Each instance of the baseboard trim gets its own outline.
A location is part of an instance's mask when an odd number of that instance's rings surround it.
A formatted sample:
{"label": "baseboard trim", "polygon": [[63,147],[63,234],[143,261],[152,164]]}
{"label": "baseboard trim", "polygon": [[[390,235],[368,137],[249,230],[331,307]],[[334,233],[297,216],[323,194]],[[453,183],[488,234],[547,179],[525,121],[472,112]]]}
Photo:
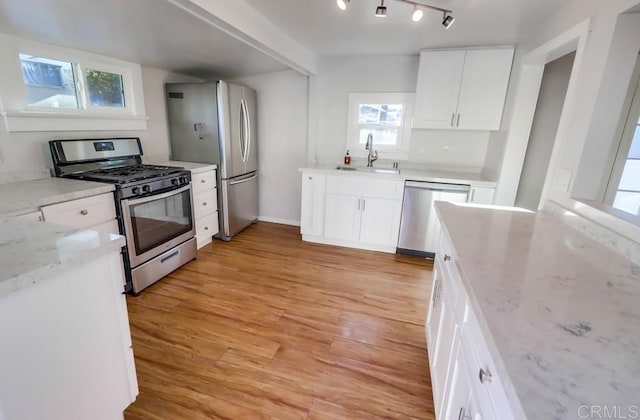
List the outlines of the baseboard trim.
{"label": "baseboard trim", "polygon": [[307,242],[311,242],[321,244],[336,246],[346,247],[350,248],[396,254],[396,246],[377,245],[365,244],[358,242],[339,240],[335,239],[331,239],[319,236],[309,235],[302,235],[302,240]]}
{"label": "baseboard trim", "polygon": [[259,216],[258,219],[260,221],[268,222],[272,223],[288,225],[293,226],[300,226],[300,221],[285,219],[275,218],[263,216]]}

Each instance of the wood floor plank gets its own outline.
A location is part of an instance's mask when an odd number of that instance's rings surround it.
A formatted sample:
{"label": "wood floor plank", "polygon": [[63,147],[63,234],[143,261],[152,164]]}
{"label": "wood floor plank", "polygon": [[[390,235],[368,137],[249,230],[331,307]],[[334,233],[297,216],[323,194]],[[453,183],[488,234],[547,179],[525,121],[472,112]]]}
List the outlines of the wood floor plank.
{"label": "wood floor plank", "polygon": [[125,419],[284,418],[337,419],[414,418],[435,420],[424,334],[424,321],[431,281],[432,263],[419,258],[320,245],[301,242],[298,228],[261,222],[252,226],[228,242],[215,241],[199,251],[198,258],[147,289],[139,297],[127,297],[140,394],[125,413]]}

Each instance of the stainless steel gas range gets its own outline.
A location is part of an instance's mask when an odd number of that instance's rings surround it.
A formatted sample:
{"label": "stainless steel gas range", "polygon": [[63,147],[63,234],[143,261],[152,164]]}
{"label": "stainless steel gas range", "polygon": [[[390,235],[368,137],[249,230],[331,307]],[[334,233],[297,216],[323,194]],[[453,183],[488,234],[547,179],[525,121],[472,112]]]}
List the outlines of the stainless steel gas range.
{"label": "stainless steel gas range", "polygon": [[127,283],[126,292],[136,295],[141,291],[174,270],[196,257],[196,245],[190,171],[183,168],[142,164],[141,157],[143,153],[139,138],[113,138],[109,139],[57,140],[49,142],[56,176],[61,177],[116,184],[114,195],[120,233],[126,237],[127,244],[122,251]]}

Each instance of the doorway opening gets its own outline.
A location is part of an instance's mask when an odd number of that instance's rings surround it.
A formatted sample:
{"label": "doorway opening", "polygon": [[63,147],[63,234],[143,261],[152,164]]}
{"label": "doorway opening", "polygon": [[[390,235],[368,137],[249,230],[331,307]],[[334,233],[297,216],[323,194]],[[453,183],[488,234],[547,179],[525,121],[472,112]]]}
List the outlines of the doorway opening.
{"label": "doorway opening", "polygon": [[575,59],[576,53],[572,52],[545,64],[541,83],[530,133],[515,201],[516,206],[536,211],[540,206],[543,189],[555,141]]}

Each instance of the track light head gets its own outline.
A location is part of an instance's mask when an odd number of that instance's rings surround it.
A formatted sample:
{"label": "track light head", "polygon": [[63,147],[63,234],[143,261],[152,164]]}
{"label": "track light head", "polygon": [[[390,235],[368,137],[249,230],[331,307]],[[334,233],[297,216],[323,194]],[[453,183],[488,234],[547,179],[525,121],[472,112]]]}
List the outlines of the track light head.
{"label": "track light head", "polygon": [[350,1],[351,0],[337,0],[337,2],[336,2],[339,9],[344,11],[345,9],[346,11],[347,6]]}
{"label": "track light head", "polygon": [[453,16],[448,13],[445,12],[443,16],[443,18],[442,25],[447,29],[449,29],[452,25],[454,23],[455,19]]}
{"label": "track light head", "polygon": [[381,0],[381,4],[376,9],[375,16],[384,18],[387,14],[387,9],[385,5],[384,7],[384,0]]}
{"label": "track light head", "polygon": [[414,22],[418,22],[422,20],[424,14],[422,10],[416,5],[414,5],[414,9],[412,15],[412,19]]}

